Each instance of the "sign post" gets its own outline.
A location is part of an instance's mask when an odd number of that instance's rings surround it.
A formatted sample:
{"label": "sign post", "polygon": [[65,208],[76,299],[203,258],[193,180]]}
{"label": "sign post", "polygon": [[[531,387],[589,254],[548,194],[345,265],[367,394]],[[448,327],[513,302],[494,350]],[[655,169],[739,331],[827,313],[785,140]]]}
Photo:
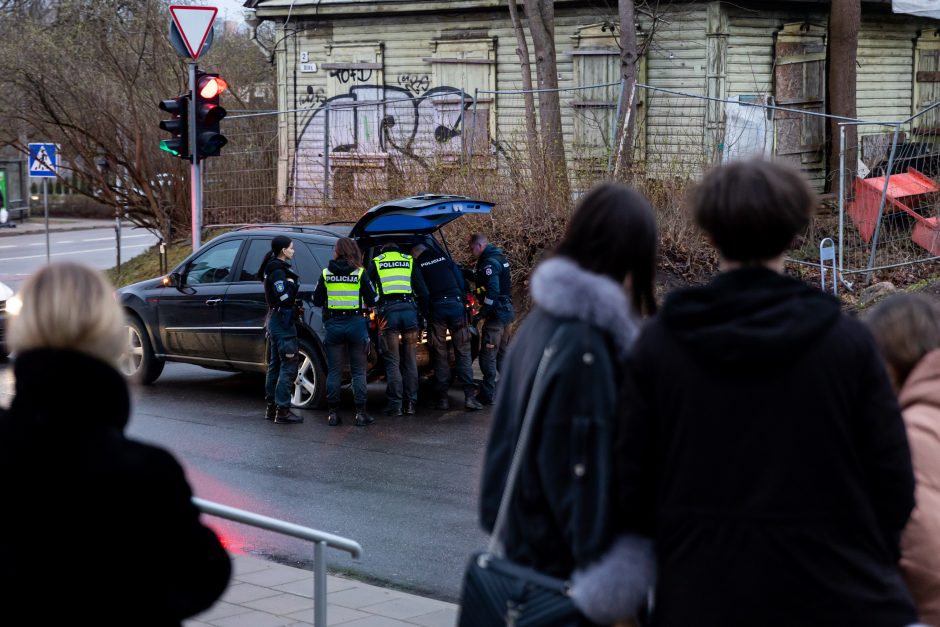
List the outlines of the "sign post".
{"label": "sign post", "polygon": [[196,111],[196,90],[197,60],[200,54],[208,48],[207,42],[210,38],[213,23],[218,11],[217,7],[210,7],[171,5],[169,8],[171,16],[171,36],[175,27],[183,44],[182,48],[175,46],[180,55],[190,57],[189,68],[190,105],[188,110],[189,122],[189,145],[192,156],[191,177],[192,245],[194,252],[201,244],[202,212],[202,184],[199,157],[197,146],[198,133]]}
{"label": "sign post", "polygon": [[29,143],[28,147],[29,155],[29,177],[34,178],[42,178],[45,227],[46,251],[47,264],[51,256],[50,249],[47,178],[57,176],[58,157],[57,152],[57,145],[53,143]]}

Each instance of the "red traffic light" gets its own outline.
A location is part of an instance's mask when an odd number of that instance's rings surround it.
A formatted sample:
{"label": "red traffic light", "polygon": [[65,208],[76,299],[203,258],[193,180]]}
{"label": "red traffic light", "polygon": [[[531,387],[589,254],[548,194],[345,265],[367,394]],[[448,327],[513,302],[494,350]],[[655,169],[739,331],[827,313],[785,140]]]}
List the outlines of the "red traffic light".
{"label": "red traffic light", "polygon": [[206,75],[199,80],[197,85],[197,89],[200,97],[208,99],[212,99],[217,97],[227,89],[227,83],[223,78]]}

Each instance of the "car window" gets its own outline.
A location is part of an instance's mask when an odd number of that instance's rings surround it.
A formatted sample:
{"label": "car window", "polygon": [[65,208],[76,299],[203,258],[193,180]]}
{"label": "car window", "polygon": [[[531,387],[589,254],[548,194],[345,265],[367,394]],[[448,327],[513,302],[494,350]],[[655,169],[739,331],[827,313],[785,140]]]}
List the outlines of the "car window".
{"label": "car window", "polygon": [[307,247],[315,259],[319,267],[318,274],[325,268],[327,268],[331,259],[332,259],[334,247],[329,245],[321,244],[307,244]]}
{"label": "car window", "polygon": [[249,240],[249,245],[245,259],[242,264],[242,269],[240,273],[239,281],[257,281],[261,279],[256,274],[266,253],[271,250],[271,243],[272,239],[266,238],[258,238]]}
{"label": "car window", "polygon": [[236,239],[223,242],[200,254],[189,263],[184,284],[191,285],[228,282],[232,280],[232,269],[239,249],[243,240]]}
{"label": "car window", "polygon": [[316,283],[322,270],[318,263],[307,247],[301,246],[295,239],[295,255],[292,261],[293,270],[299,275],[301,283]]}

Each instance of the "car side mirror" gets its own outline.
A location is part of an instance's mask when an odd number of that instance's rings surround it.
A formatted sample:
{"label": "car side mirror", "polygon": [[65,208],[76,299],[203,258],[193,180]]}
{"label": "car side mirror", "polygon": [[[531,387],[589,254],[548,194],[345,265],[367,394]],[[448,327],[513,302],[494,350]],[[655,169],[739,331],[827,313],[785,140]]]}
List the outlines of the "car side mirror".
{"label": "car side mirror", "polygon": [[173,272],[164,277],[163,282],[164,286],[171,287],[176,287],[178,290],[182,285],[182,275],[178,272]]}

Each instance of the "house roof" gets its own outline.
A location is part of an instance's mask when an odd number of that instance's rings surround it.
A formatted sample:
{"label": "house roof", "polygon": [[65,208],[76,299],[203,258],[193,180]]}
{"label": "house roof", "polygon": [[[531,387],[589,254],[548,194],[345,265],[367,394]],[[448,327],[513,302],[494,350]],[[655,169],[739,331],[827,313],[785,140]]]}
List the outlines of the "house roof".
{"label": "house roof", "polygon": [[[506,0],[246,0],[243,5],[247,8],[256,9],[259,18],[282,16],[289,12],[294,16],[351,16],[368,14],[459,11],[471,9],[485,9],[502,8],[506,6]],[[815,4],[828,5],[832,0],[782,0],[786,4]],[[767,0],[738,0],[738,4],[766,7]],[[862,0],[863,5],[891,6],[891,0]],[[579,2],[581,0],[555,0],[556,4]],[[703,0],[678,0],[683,3],[690,3]]]}

